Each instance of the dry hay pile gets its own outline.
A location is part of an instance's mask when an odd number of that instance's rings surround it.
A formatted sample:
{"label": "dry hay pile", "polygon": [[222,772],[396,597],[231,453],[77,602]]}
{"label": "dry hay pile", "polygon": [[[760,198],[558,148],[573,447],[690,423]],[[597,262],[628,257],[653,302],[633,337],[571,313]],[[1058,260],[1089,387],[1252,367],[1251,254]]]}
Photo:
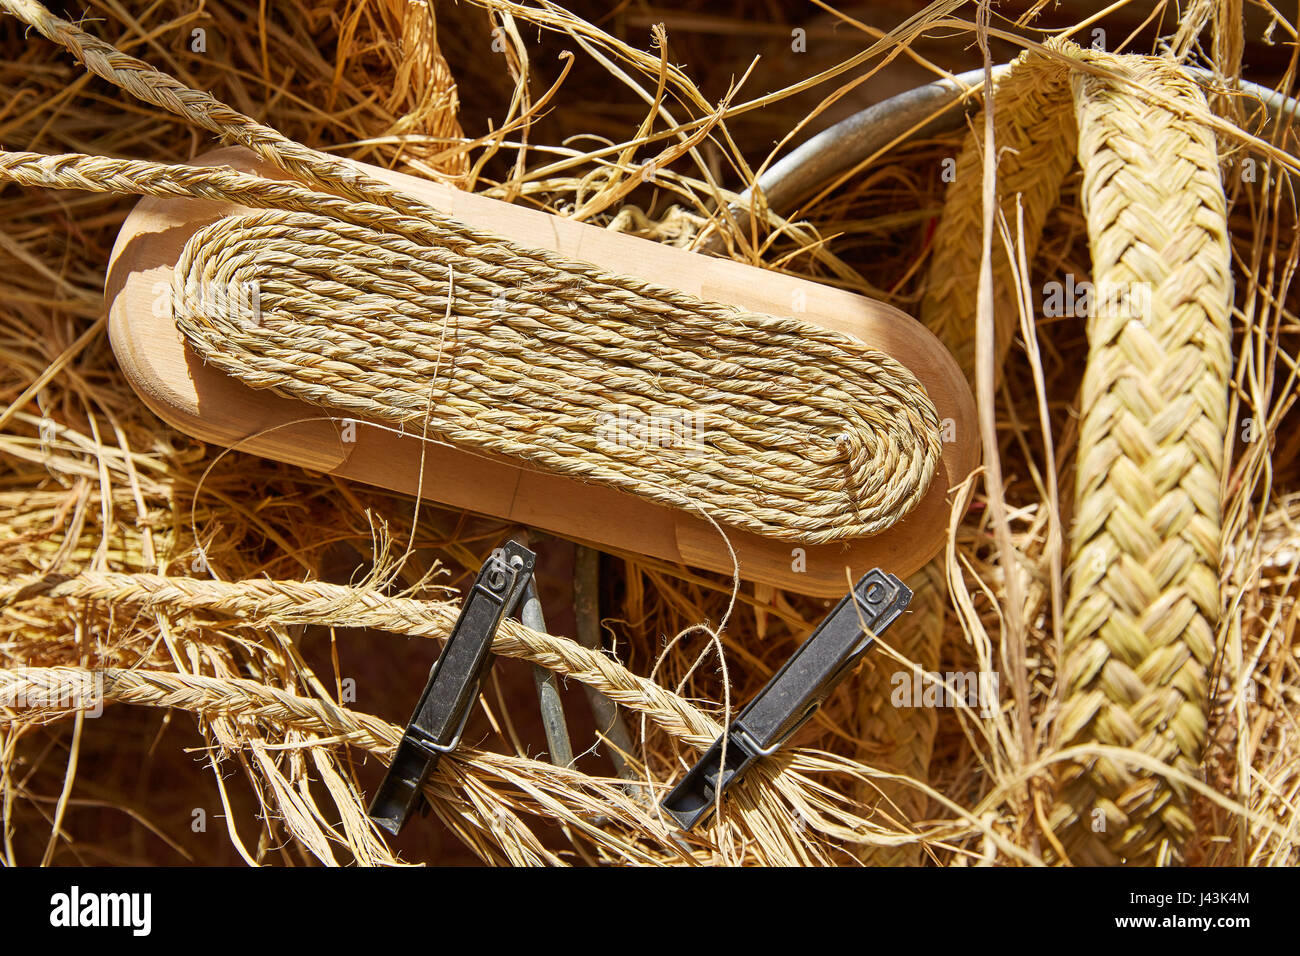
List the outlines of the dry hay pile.
{"label": "dry hay pile", "polygon": [[[751,697],[830,603],[617,554],[601,558],[597,603],[587,556],[561,540],[534,538],[551,635],[599,626],[606,653],[510,624],[497,642],[498,662],[463,748],[439,765],[432,815],[385,843],[363,812],[435,652],[455,616],[454,593],[514,528],[195,442],[148,414],[120,375],[105,336],[102,273],[130,197],[8,186],[0,189],[0,691],[65,692],[85,674],[101,674],[106,707],[98,718],[50,706],[0,709],[0,810],[6,863],[452,863],[1032,863],[1061,857],[1049,815],[1060,752],[1058,660],[1085,337],[1081,318],[1037,316],[1006,359],[995,398],[1001,482],[977,475],[954,493],[969,507],[937,561],[915,577],[912,612],[759,780],[733,796],[725,822],[682,840],[645,797],[679,777],[731,708]],[[139,18],[114,2],[92,4],[83,29],[302,143],[685,247],[718,229],[727,256],[862,291],[920,315],[946,186],[940,174],[965,132],[900,145],[804,203],[796,216],[745,227],[717,213],[792,136],[945,70],[979,65],[972,5],[941,1],[889,35],[823,7],[811,20],[802,4],[772,4],[770,23],[721,16],[716,4],[577,4],[362,0],[338,4],[154,4]],[[1299,429],[1295,427],[1295,146],[1280,129],[1271,149],[1223,126],[1220,130],[1236,283],[1220,618],[1207,748],[1199,773],[1182,781],[1196,832],[1157,859],[1213,864],[1296,864],[1296,605]],[[8,15],[0,19],[0,143],[10,149],[184,161],[214,144],[211,137],[91,76],[54,44]],[[1296,24],[1234,19],[1235,3],[1194,2],[1149,18],[1120,9],[1110,47],[1133,27],[1125,51],[1161,52],[1238,77],[1246,49],[1251,79],[1291,92]],[[624,705],[634,740],[633,785],[614,777],[607,745],[560,769],[542,755],[531,666],[561,674],[575,750],[595,739],[580,688],[590,685]],[[1028,287],[1091,271],[1077,169],[1045,222]],[[937,672],[999,671],[1002,709],[894,707],[896,675],[914,667]],[[994,19],[993,58],[1003,60],[1066,25],[1028,3],[1020,23]],[[1226,120],[1244,120],[1241,100],[1226,94],[1211,100]]]}

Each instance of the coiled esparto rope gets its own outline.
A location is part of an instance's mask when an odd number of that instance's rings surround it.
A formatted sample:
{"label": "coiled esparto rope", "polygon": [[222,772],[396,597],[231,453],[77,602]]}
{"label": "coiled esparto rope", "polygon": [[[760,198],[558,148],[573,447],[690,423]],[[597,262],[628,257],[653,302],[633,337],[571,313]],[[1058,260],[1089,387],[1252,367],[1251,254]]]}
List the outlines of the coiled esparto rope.
{"label": "coiled esparto rope", "polygon": [[[551,472],[608,485],[673,507],[695,507],[719,521],[775,538],[818,544],[876,534],[910,511],[928,490],[940,453],[938,416],[918,380],[899,363],[851,338],[796,319],[750,313],[508,243],[462,239],[425,243],[376,228],[303,213],[279,211],[225,218],[199,231],[188,242],[173,274],[177,323],[190,345],[209,363],[240,380],[347,414],[418,429],[456,445],[517,459]],[[257,287],[259,319],[228,309],[213,311],[194,289]]]}
{"label": "coiled esparto rope", "polygon": [[[442,323],[445,302],[425,301],[425,309],[395,344],[417,368],[441,373],[422,382],[430,435],[614,487],[765,535],[810,544],[852,539],[884,530],[909,512],[925,495],[940,455],[938,417],[923,388],[904,367],[858,341],[797,320],[748,314],[510,243],[454,221],[417,198],[325,153],[301,145],[51,14],[35,0],[0,0],[0,6],[74,54],[88,70],[150,103],[253,149],[261,158],[310,185],[278,184],[265,190],[228,170],[193,171],[88,157],[60,157],[57,177],[48,168],[32,169],[27,154],[0,155],[9,178],[55,187],[103,189],[127,165],[158,194],[219,197],[222,177],[238,179],[241,192],[278,198],[253,205],[306,211],[451,251],[446,278],[452,323]],[[559,359],[554,339],[536,354],[539,375],[492,382],[478,378],[470,396],[458,392],[475,361],[509,338],[517,349],[541,346],[537,323],[569,335],[602,295],[611,297],[602,320],[624,322],[621,355],[614,365],[595,363],[583,382],[557,381],[577,359],[572,350]],[[425,333],[436,329],[438,344],[454,343],[460,306],[475,320],[473,300],[455,295],[452,274],[475,276],[499,263],[521,271],[493,275],[499,293],[523,272],[533,285],[492,297],[497,306],[521,313],[515,326],[494,336],[466,331],[467,354],[449,354],[450,365],[420,366]],[[341,355],[300,356],[319,376],[304,388],[323,404],[356,405],[358,397],[318,378],[326,367],[378,384],[379,369],[368,369],[352,338]],[[314,337],[316,327],[271,310],[257,335],[242,344],[279,348]],[[407,423],[425,418],[409,411],[411,379],[407,377],[368,396],[369,408],[381,421]],[[380,272],[370,302],[381,308],[415,300],[398,271]],[[696,365],[678,370],[676,393],[654,367],[668,349],[693,354]],[[602,406],[595,418],[552,422],[545,408],[567,400]],[[266,363],[251,350],[242,376],[226,353],[227,371],[268,386]],[[192,344],[217,346],[212,330],[200,333],[198,312],[188,313]],[[646,428],[668,433],[669,444],[642,440]],[[166,182],[171,169],[192,188],[187,193]],[[699,336],[715,320],[728,327],[713,338]],[[679,416],[683,402],[701,403],[685,423]],[[465,421],[476,402],[483,431]],[[663,330],[664,338],[645,345],[646,329]],[[403,251],[430,264],[429,249]],[[479,259],[480,269],[464,268],[461,255]],[[428,401],[446,388],[447,407]],[[644,396],[665,387],[659,404]],[[579,312],[554,316],[555,305]],[[294,382],[274,386],[293,395]]]}

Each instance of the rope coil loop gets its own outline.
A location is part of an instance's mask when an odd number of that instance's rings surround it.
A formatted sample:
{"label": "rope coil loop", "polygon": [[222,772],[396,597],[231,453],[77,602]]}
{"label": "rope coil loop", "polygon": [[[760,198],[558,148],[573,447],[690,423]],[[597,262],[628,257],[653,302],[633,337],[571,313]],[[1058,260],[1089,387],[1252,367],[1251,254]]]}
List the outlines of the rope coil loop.
{"label": "rope coil loop", "polygon": [[[428,422],[428,435],[462,447],[512,458],[551,472],[605,484],[673,507],[696,506],[719,521],[767,536],[815,545],[882,532],[914,508],[927,492],[941,454],[938,414],[918,380],[900,363],[852,338],[799,320],[751,313],[464,231],[455,242],[433,242],[441,224],[398,234],[364,222],[279,210],[220,219],[190,237],[174,272],[173,303],[179,329],[203,360],[246,383],[358,417],[406,427]],[[257,311],[213,307],[207,289],[255,289]]]}

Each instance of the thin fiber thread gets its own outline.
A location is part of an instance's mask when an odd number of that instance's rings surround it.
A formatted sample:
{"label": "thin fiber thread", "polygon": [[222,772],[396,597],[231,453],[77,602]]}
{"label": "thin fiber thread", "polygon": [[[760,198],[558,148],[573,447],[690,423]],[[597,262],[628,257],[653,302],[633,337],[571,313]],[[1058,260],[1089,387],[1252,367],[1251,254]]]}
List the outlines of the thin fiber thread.
{"label": "thin fiber thread", "polygon": [[[1089,359],[1081,394],[1081,422],[1061,679],[1064,689],[1053,742],[1059,747],[1096,743],[1129,747],[1183,772],[1195,772],[1205,740],[1209,674],[1219,610],[1220,494],[1230,366],[1231,281],[1224,196],[1205,97],[1171,62],[1155,58],[1110,55],[1059,42],[1055,51],[1130,78],[1174,102],[1165,106],[1123,81],[1096,76],[1036,51],[1024,54],[994,92],[998,142],[1016,146],[999,156],[1003,216],[1015,230],[1017,193],[1022,202],[1030,255],[1075,149],[1084,172],[1083,196],[1097,293],[1088,323]],[[1172,862],[1192,829],[1181,786],[1110,759],[1064,764],[1050,821],[1072,862]],[[978,231],[956,228],[978,216],[978,147],[968,142],[945,208],[935,266],[937,277],[923,314],[973,374],[973,293],[961,280],[978,262]],[[1008,348],[1017,313],[1009,262],[995,238],[998,365]]]}
{"label": "thin fiber thread", "polygon": [[33,0],[0,0],[1,8],[68,50],[87,70],[145,102],[165,110],[221,137],[248,147],[277,168],[319,188],[356,200],[379,204],[407,216],[436,217],[438,213],[422,201],[375,178],[340,159],[297,142],[239,112],[208,93],[190,87],[55,15]]}

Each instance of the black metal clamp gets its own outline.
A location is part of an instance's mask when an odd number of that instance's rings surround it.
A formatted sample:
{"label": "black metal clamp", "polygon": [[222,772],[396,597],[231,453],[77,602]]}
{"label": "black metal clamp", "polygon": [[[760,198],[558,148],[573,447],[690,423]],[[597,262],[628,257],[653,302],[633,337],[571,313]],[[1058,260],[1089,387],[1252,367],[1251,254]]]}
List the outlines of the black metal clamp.
{"label": "black metal clamp", "polygon": [[396,835],[422,800],[422,786],[442,755],[457,747],[483,680],[492,660],[491,643],[502,619],[513,613],[533,572],[536,557],[531,550],[511,540],[486,560],[466,598],[459,616],[442,651],[431,670],[430,677],[368,812],[376,824]]}
{"label": "black metal clamp", "polygon": [[912,591],[895,576],[875,569],[864,575],[732,723],[725,738],[718,738],[660,805],[683,829],[690,830],[713,810],[717,795],[735,783],[757,760],[778,750],[809,718],[839,682],[853,669],[878,636],[902,614],[912,599]]}

